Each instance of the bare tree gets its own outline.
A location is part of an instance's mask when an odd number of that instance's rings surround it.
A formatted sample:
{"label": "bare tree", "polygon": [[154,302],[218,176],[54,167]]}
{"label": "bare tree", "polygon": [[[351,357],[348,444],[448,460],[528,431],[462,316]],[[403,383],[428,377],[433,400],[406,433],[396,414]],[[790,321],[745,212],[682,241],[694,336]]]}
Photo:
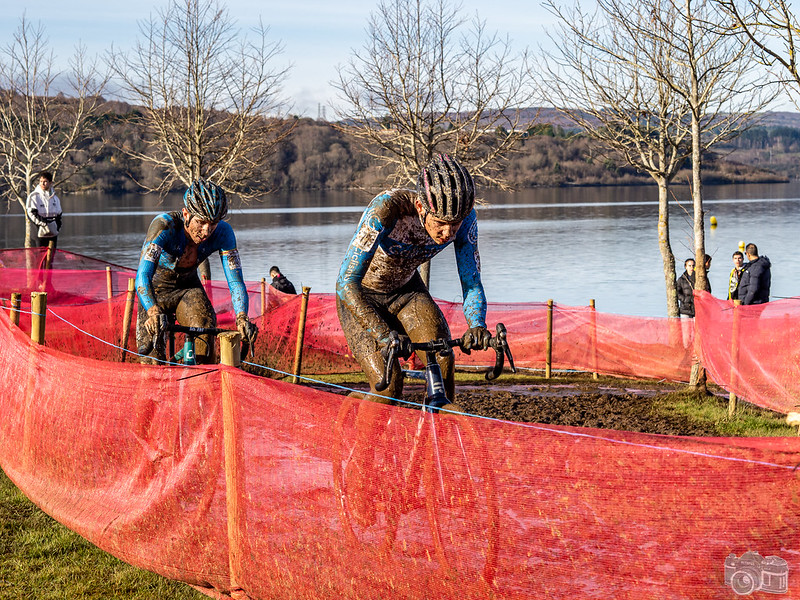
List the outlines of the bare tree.
{"label": "bare tree", "polygon": [[287,121],[279,114],[284,105],[279,94],[289,69],[272,66],[282,50],[280,43],[267,41],[269,30],[261,24],[254,28],[252,41],[240,33],[226,10],[213,0],[170,0],[167,7],[139,24],[141,37],[132,51],[126,53],[113,50],[109,53],[109,62],[129,100],[144,107],[144,120],[148,134],[146,151],[132,154],[162,171],[164,178],[157,187],[145,189],[163,194],[179,183],[186,185],[197,178],[207,178],[247,199],[267,187],[266,160],[292,128],[292,121]]}
{"label": "bare tree", "polygon": [[545,92],[556,107],[598,143],[606,156],[623,161],[653,178],[658,188],[658,238],[664,273],[668,316],[678,316],[675,263],[670,241],[669,216],[669,186],[690,154],[689,130],[686,126],[688,106],[657,74],[669,69],[670,46],[667,41],[671,32],[665,31],[659,36],[641,36],[642,31],[652,30],[653,24],[645,6],[631,3],[601,2],[595,15],[584,13],[579,6],[563,8],[548,0],[545,5],[558,19],[558,29],[550,34],[556,49],[545,53],[544,68],[540,73]]}
{"label": "bare tree", "polygon": [[[93,119],[104,102],[102,96],[108,78],[97,68],[97,63],[88,59],[83,46],[78,46],[65,74],[55,69],[53,52],[49,49],[46,32],[41,24],[32,24],[23,16],[10,42],[0,50],[0,195],[9,203],[16,201],[24,213],[27,198],[35,186],[34,175],[43,170],[53,172],[55,186],[69,179],[95,156],[87,153],[82,160],[76,157],[82,143],[94,133]],[[25,247],[31,244],[31,229],[26,218]]]}
{"label": "bare tree", "polygon": [[462,18],[459,6],[450,4],[447,0],[383,0],[371,15],[367,29],[368,38],[361,50],[354,51],[349,63],[340,69],[336,86],[346,104],[339,112],[341,127],[358,138],[366,151],[390,169],[394,184],[407,184],[416,180],[417,173],[435,154],[445,152],[454,154],[467,165],[475,178],[485,183],[505,187],[502,175],[502,161],[523,133],[519,129],[520,109],[529,106],[532,96],[525,77],[526,52],[514,53],[509,40],[487,32],[484,22],[477,17],[469,23]]}
{"label": "bare tree", "polygon": [[751,124],[757,113],[775,97],[765,85],[763,78],[759,78],[746,41],[742,35],[728,35],[720,26],[726,16],[712,0],[668,0],[669,11],[655,14],[654,18],[663,27],[673,26],[674,69],[662,74],[667,85],[684,98],[689,106],[692,136],[692,194],[696,289],[709,290],[705,260],[705,236],[702,185],[702,162],[704,153],[716,145],[737,136]]}
{"label": "bare tree", "polygon": [[[559,17],[570,44],[561,43],[560,62],[579,74],[579,84],[564,83],[563,72],[551,69],[559,85],[554,89],[580,109],[586,103],[590,108],[582,123],[592,135],[621,156],[630,164],[651,174],[657,182],[661,179],[672,180],[683,162],[690,156],[692,169],[693,243],[696,260],[696,288],[709,290],[705,265],[704,214],[702,196],[702,156],[716,145],[739,134],[771,99],[769,92],[761,86],[741,36],[724,35],[719,28],[721,14],[709,0],[598,0],[602,36],[597,36],[592,29],[599,26],[579,11],[575,16],[549,5]],[[664,188],[660,184],[659,237],[667,284],[668,315],[678,314],[673,299],[674,259],[667,250],[662,234],[668,235]],[[580,121],[579,110],[571,109],[572,116]]]}
{"label": "bare tree", "polygon": [[782,0],[716,0],[730,18],[729,29],[734,34],[740,33],[746,35],[755,51],[754,56],[763,64],[769,67],[775,79],[787,89],[795,107],[800,108],[797,95],[800,90],[800,71],[798,67],[800,40],[800,23],[793,11],[792,5]]}

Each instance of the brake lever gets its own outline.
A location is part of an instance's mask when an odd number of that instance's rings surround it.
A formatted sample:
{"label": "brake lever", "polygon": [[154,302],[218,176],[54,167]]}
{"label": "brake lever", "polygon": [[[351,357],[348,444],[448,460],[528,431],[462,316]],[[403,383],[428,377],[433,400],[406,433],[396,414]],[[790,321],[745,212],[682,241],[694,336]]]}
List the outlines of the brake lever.
{"label": "brake lever", "polygon": [[513,357],[511,352],[510,347],[507,341],[507,331],[503,323],[497,323],[497,337],[501,339],[501,343],[507,360],[512,373],[516,373],[516,370]]}
{"label": "brake lever", "polygon": [[393,330],[390,335],[389,342],[385,348],[385,352],[383,352],[385,361],[384,372],[381,380],[375,384],[375,390],[380,392],[386,389],[389,385],[391,379],[393,363],[397,357],[400,350],[400,343],[399,334]]}
{"label": "brake lever", "polygon": [[156,334],[150,337],[150,339],[137,349],[138,354],[145,356],[150,354],[153,349],[162,350],[166,353],[166,338],[168,333],[169,323],[168,315],[160,313],[157,319],[158,325]]}
{"label": "brake lever", "polygon": [[504,360],[507,356],[509,362],[509,366],[514,374],[516,370],[507,340],[507,331],[503,323],[498,323],[496,327],[496,334],[490,344],[494,349],[496,353],[496,359],[494,367],[485,375],[486,379],[490,381],[499,377],[503,370]]}

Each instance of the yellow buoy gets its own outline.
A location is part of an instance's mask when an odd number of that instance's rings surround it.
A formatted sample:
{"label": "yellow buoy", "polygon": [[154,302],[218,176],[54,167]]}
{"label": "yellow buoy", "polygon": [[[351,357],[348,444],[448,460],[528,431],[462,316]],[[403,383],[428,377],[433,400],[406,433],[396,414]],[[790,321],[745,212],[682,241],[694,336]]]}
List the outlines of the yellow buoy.
{"label": "yellow buoy", "polygon": [[744,252],[745,247],[745,243],[744,241],[740,241],[738,246],[740,251]]}
{"label": "yellow buoy", "polygon": [[711,216],[710,219],[710,224],[713,226],[717,226],[717,220],[715,216]]}

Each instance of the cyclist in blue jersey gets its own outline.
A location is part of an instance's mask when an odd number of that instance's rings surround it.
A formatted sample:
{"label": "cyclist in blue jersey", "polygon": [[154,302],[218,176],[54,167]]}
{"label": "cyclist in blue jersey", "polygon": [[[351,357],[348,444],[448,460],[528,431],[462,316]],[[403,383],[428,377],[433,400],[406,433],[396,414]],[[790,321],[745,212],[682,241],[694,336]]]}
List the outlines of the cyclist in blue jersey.
{"label": "cyclist in blue jersey", "polygon": [[[175,319],[183,326],[216,328],[216,314],[197,274],[198,265],[214,252],[219,251],[236,316],[236,325],[244,340],[254,342],[258,327],[248,319],[249,298],[243,279],[242,270],[234,233],[230,225],[223,220],[227,213],[227,200],[224,190],[216,184],[202,180],[195,180],[184,195],[183,210],[160,214],[152,221],[143,244],[136,279],[136,286],[139,303],[137,322],[137,343],[140,348],[161,334],[162,315],[167,315],[168,320]],[[215,361],[214,346],[209,335],[197,337],[195,349],[196,359],[199,364]],[[166,359],[163,344],[154,344],[148,358],[143,358],[141,362],[154,362]]]}
{"label": "cyclist in blue jersey", "polygon": [[[371,392],[390,399],[401,397],[403,380],[396,363],[389,387],[380,393],[374,388],[384,370],[385,349],[395,334],[400,333],[400,343],[407,348],[408,342],[424,342],[438,338],[450,338],[449,326],[416,269],[453,242],[463,297],[463,310],[468,326],[464,338],[466,349],[486,349],[491,337],[485,322],[487,305],[480,275],[480,262],[477,244],[478,234],[473,180],[467,170],[456,160],[446,155],[438,155],[419,173],[416,190],[396,189],[383,192],[371,201],[363,215],[343,261],[337,281],[337,311],[348,344],[370,382]],[[447,398],[454,399],[454,358],[451,350],[447,355],[436,357],[444,374]]]}

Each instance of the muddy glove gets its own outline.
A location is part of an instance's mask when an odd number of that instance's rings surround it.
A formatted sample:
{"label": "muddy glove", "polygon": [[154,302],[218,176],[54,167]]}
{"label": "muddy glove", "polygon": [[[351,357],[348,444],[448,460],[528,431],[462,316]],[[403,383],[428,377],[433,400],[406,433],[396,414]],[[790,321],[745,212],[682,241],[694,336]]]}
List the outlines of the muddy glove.
{"label": "muddy glove", "polygon": [[145,329],[149,335],[154,338],[158,336],[161,332],[165,330],[166,320],[166,315],[160,312],[159,306],[153,306],[147,311],[148,317],[144,325]]}
{"label": "muddy glove", "polygon": [[470,354],[471,349],[485,350],[489,348],[489,344],[491,339],[491,335],[486,327],[479,327],[470,328],[462,337],[462,348],[466,354]]}
{"label": "muddy glove", "polygon": [[258,327],[248,319],[246,313],[241,312],[236,315],[236,326],[238,331],[242,337],[243,342],[246,341],[252,346],[256,339],[258,332]]}
{"label": "muddy glove", "polygon": [[378,340],[378,343],[381,348],[381,352],[384,358],[387,357],[391,348],[395,349],[397,357],[406,359],[410,357],[412,352],[410,339],[407,335],[402,335],[395,331],[391,331],[387,336]]}

